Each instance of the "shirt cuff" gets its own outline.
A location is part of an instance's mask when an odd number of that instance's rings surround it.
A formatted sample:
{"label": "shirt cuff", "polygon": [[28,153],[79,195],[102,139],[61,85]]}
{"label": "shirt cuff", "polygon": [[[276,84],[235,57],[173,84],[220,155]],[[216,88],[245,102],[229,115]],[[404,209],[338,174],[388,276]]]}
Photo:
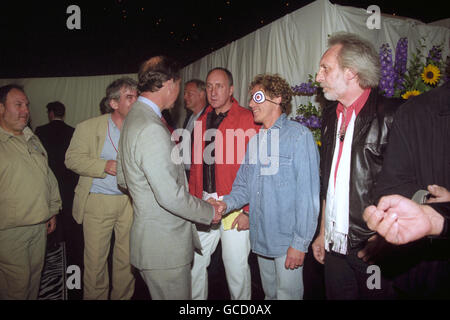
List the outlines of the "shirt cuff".
{"label": "shirt cuff", "polygon": [[224,203],[225,202],[227,206],[226,213],[223,214],[225,214],[234,211],[236,209],[234,203],[234,202],[230,196],[229,195],[225,195],[223,198]]}
{"label": "shirt cuff", "polygon": [[295,234],[290,244],[290,248],[291,247],[302,252],[306,253],[308,250],[309,245],[311,241],[309,239],[309,241],[302,238]]}
{"label": "shirt cuff", "polygon": [[450,238],[450,205],[447,201],[446,203],[429,203],[427,204],[440,214],[442,215],[444,219],[442,233],[438,236],[434,236],[430,238]]}

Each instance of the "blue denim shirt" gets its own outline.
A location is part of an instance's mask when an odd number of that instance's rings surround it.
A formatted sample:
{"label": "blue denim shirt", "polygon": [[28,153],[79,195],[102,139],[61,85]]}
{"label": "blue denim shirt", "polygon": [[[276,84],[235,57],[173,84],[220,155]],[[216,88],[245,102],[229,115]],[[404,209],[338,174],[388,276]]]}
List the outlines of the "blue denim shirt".
{"label": "blue denim shirt", "polygon": [[289,247],[306,252],[316,230],[319,212],[319,156],[316,144],[310,131],[305,127],[287,118],[283,113],[269,130],[262,130],[250,140],[244,160],[238,172],[230,194],[224,197],[228,212],[240,208],[249,203],[250,231],[251,250],[257,254],[269,257],[279,257],[285,255]]}

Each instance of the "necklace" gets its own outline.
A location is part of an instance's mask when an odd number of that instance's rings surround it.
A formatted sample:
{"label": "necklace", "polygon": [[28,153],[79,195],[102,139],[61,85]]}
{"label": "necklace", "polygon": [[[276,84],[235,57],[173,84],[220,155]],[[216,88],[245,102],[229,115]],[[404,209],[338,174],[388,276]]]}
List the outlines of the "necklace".
{"label": "necklace", "polygon": [[342,113],[343,115],[343,122],[341,123],[341,127],[339,131],[339,139],[342,143],[344,141],[345,137],[346,130],[347,124],[346,117],[347,113],[345,109]]}

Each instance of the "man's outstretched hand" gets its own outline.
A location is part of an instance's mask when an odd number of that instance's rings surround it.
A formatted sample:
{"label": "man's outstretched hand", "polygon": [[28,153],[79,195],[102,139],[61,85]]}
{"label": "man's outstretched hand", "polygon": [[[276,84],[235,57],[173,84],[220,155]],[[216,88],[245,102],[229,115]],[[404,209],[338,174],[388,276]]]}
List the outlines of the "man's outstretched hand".
{"label": "man's outstretched hand", "polygon": [[225,213],[226,209],[226,205],[224,202],[220,201],[216,201],[216,200],[212,198],[208,198],[210,199],[205,200],[213,206],[215,210],[215,214],[213,220],[212,219],[212,224],[216,224],[220,222],[222,218],[222,215]]}

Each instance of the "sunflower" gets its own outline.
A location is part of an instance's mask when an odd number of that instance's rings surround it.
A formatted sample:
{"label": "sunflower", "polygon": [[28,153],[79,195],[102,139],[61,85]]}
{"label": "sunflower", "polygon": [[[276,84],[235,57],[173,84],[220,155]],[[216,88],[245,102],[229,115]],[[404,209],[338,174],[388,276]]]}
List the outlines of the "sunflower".
{"label": "sunflower", "polygon": [[425,67],[421,76],[423,80],[426,84],[434,85],[438,83],[440,76],[440,69],[435,66],[431,64],[429,64],[429,65]]}
{"label": "sunflower", "polygon": [[411,90],[413,91],[408,91],[403,94],[402,97],[402,98],[406,100],[407,99],[411,96],[416,96],[421,94],[421,92],[417,90]]}

